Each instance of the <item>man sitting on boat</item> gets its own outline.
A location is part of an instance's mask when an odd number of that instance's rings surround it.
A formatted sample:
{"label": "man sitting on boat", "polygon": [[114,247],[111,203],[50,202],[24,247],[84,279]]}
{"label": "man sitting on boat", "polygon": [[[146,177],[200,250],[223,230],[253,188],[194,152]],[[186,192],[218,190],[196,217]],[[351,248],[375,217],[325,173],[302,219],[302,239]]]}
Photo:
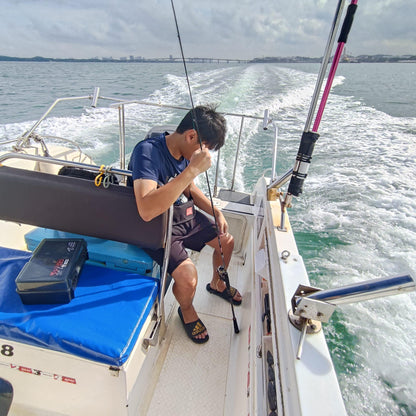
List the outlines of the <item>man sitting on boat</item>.
{"label": "man sitting on boat", "polygon": [[[173,292],[179,304],[178,312],[188,336],[196,343],[205,343],[209,338],[206,328],[199,318],[193,306],[193,301],[197,284],[197,270],[187,253],[185,248],[200,251],[206,244],[214,248],[213,259],[213,277],[206,290],[238,305],[243,298],[233,286],[227,291],[225,282],[218,277],[217,268],[224,265],[228,267],[234,245],[234,239],[228,232],[228,225],[221,211],[214,207],[216,224],[201,212],[195,210],[194,205],[208,214],[213,215],[211,202],[195,184],[194,179],[201,173],[205,172],[211,165],[210,150],[217,150],[223,146],[226,132],[226,122],[223,116],[216,112],[214,108],[207,106],[199,106],[189,111],[172,134],[164,133],[140,142],[134,147],[129,166],[132,173],[134,192],[139,213],[143,220],[149,221],[166,211],[174,204],[172,239],[168,270],[174,280]],[[152,258],[160,264],[163,260],[163,249],[157,250],[146,250]]]}

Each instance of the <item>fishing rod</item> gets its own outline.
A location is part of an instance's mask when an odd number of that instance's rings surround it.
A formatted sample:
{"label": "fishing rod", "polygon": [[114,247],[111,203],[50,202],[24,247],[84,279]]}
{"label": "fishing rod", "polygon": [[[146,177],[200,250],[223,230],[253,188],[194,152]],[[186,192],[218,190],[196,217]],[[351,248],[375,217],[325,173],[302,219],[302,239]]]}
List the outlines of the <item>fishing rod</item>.
{"label": "fishing rod", "polygon": [[[312,129],[310,131],[310,120],[315,107],[319,90],[315,92],[315,102],[312,103],[310,113],[302,136],[301,141],[297,155],[295,165],[286,195],[282,205],[281,229],[284,230],[284,215],[286,207],[290,207],[293,196],[299,196],[303,190],[303,185],[309,169],[315,144],[319,137],[318,130],[337,68],[341,58],[343,49],[347,41],[357,7],[358,0],[352,0],[348,8],[338,40],[338,44],[328,76],[326,84]],[[336,12],[335,21],[339,19],[342,11],[341,2],[340,2]],[[324,69],[329,61],[324,59],[323,64]],[[323,69],[321,76],[325,71]]]}
{"label": "fishing rod", "polygon": [[[226,267],[220,236],[217,218],[215,213],[213,199],[208,174],[206,170],[205,173],[211,207],[217,233],[217,237],[219,246],[222,263],[217,269],[218,277],[225,282],[227,291],[230,295],[230,302],[233,320],[234,330],[235,334],[239,333],[239,329],[235,313],[231,295],[231,287],[228,273]],[[191,104],[192,119],[195,130],[196,129],[201,151],[203,147],[202,139],[200,133],[194,105],[193,97],[188,74],[179,28],[175,9],[173,0],[171,0],[171,4],[178,38],[185,75]]]}
{"label": "fishing rod", "polygon": [[336,71],[342,55],[343,49],[347,41],[349,32],[351,28],[357,7],[358,0],[352,0],[348,8],[346,16],[344,20],[343,26],[338,40],[338,44],[333,60],[325,88],[318,111],[313,127],[312,131],[317,132],[319,127],[326,104]]}

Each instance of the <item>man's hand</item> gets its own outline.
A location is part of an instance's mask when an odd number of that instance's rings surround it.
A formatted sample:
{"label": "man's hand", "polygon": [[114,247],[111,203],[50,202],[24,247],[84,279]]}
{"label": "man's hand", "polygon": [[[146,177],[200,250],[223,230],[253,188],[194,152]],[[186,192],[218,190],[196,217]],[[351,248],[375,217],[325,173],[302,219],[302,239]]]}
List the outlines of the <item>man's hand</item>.
{"label": "man's hand", "polygon": [[196,176],[204,172],[210,168],[211,164],[211,155],[208,149],[203,145],[202,148],[197,149],[192,155],[188,167],[190,169],[194,172]]}
{"label": "man's hand", "polygon": [[228,224],[222,212],[217,210],[216,211],[216,215],[217,223],[220,235],[223,234],[227,234],[228,232]]}

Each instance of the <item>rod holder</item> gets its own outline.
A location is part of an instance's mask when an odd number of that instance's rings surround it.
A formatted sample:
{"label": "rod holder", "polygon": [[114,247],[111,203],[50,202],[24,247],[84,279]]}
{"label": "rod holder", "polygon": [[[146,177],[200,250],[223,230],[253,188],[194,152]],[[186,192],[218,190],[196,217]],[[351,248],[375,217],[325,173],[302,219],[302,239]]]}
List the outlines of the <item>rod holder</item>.
{"label": "rod holder", "polygon": [[264,110],[263,125],[263,130],[267,130],[268,129],[268,125],[270,121],[269,118],[269,110],[267,109]]}
{"label": "rod holder", "polygon": [[321,322],[328,322],[332,315],[337,305],[347,304],[414,291],[416,286],[414,277],[410,274],[391,277],[385,277],[348,285],[338,288],[334,288],[325,290],[303,285],[299,285],[291,301],[292,308],[289,312],[289,320],[301,333],[296,358],[300,360],[306,333],[317,333],[321,328]]}
{"label": "rod holder", "polygon": [[91,101],[91,107],[96,108],[98,99],[99,98],[100,88],[95,86],[93,94]]}
{"label": "rod holder", "polygon": [[324,290],[310,295],[309,298],[312,299],[331,303],[335,305],[346,304],[399,294],[415,290],[415,280],[411,274],[407,274],[399,276],[379,278],[345,286],[344,287]]}
{"label": "rod holder", "polygon": [[326,323],[330,317],[329,313],[332,309],[331,315],[337,305],[344,304],[348,304],[383,297],[414,291],[416,286],[414,278],[411,274],[397,276],[380,278],[348,285],[342,287],[323,290],[300,285],[292,298],[292,312],[296,315],[311,319],[315,319]]}

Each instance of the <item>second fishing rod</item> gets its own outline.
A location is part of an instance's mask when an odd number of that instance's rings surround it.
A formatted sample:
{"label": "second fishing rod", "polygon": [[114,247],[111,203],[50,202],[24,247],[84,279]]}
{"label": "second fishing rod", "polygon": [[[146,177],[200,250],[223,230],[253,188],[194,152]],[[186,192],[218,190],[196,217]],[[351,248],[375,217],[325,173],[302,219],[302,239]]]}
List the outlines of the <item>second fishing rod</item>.
{"label": "second fishing rod", "polygon": [[[239,334],[239,328],[236,317],[231,292],[231,287],[224,257],[221,241],[220,231],[218,226],[218,222],[214,207],[213,198],[210,185],[208,174],[206,171],[205,173],[210,202],[216,228],[218,241],[222,264],[216,270],[220,279],[224,281],[226,286],[226,290],[229,295],[233,320],[234,332]],[[171,0],[172,9],[178,38],[185,75],[191,104],[191,111],[194,129],[197,133],[198,138],[201,150],[203,149],[203,145],[195,109],[188,73],[181,38],[174,5],[173,0]]]}

